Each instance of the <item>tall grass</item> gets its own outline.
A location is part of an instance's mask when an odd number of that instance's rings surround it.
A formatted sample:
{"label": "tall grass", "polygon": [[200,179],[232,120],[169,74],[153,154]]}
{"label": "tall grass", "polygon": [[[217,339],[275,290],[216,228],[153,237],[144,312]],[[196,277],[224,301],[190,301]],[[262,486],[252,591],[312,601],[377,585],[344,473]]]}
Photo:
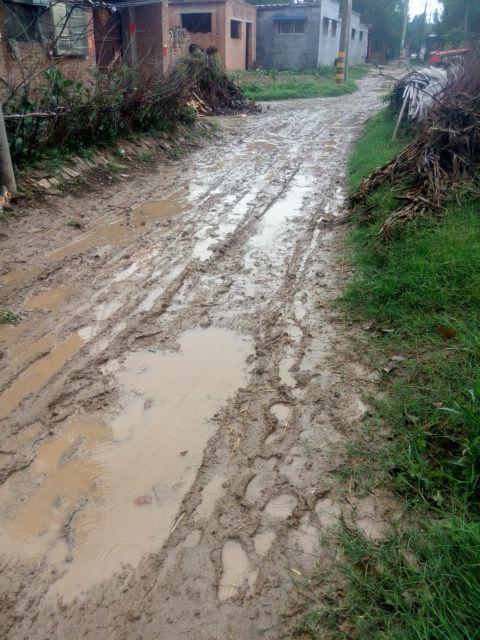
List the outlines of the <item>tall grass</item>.
{"label": "tall grass", "polygon": [[[402,495],[409,513],[404,521],[397,524],[388,539],[376,544],[355,533],[345,532],[343,539],[349,583],[345,600],[336,614],[347,634],[337,624],[336,638],[389,638],[397,640],[469,640],[480,637],[480,385],[480,206],[479,179],[473,190],[458,190],[440,217],[420,220],[402,229],[387,245],[379,241],[378,232],[385,218],[398,206],[397,193],[389,183],[368,198],[369,222],[354,225],[350,234],[351,259],[355,270],[342,304],[351,319],[374,321],[374,330],[366,334],[364,347],[371,364],[379,369],[395,354],[405,357],[395,372],[383,375],[381,397],[375,400],[370,429],[390,430],[391,440],[376,438],[377,452],[368,451],[368,474]],[[390,144],[394,117],[386,110],[371,120],[351,157],[347,187],[352,193],[363,177],[394,154],[399,146]]]}

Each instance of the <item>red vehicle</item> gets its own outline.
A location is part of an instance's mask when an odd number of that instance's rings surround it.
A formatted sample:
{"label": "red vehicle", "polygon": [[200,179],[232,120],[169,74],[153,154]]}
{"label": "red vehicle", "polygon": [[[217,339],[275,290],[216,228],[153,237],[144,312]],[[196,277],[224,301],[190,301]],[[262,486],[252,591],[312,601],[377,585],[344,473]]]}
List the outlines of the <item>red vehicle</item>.
{"label": "red vehicle", "polygon": [[443,67],[460,62],[470,53],[471,49],[457,49],[459,50],[432,51],[430,55],[429,62],[430,65],[439,67]]}

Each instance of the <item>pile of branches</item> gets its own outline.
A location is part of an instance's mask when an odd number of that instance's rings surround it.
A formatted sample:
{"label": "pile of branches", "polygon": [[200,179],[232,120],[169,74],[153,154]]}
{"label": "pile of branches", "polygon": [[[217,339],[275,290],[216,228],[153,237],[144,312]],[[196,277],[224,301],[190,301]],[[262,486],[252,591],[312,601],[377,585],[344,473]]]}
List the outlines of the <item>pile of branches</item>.
{"label": "pile of branches", "polygon": [[403,195],[396,196],[403,204],[385,221],[379,233],[382,239],[389,239],[398,227],[415,219],[442,212],[443,206],[453,186],[468,183],[468,179],[477,171],[480,161],[480,54],[472,54],[451,78],[442,91],[435,96],[429,116],[419,127],[415,139],[396,156],[363,180],[357,192],[350,200],[352,206],[361,208],[361,218],[368,219],[372,214],[372,207],[368,206],[368,196],[386,182],[394,184]]}
{"label": "pile of branches", "polygon": [[227,75],[214,47],[204,49],[198,45],[192,44],[189,49],[189,55],[179,60],[168,75],[167,82],[173,85],[183,87],[184,100],[202,113],[229,114],[241,112],[255,112],[260,108],[251,101],[245,99],[240,88]]}
{"label": "pile of branches", "polygon": [[5,97],[3,105],[12,158],[17,167],[41,157],[47,149],[56,149],[77,151],[80,146],[110,144],[120,137],[143,131],[168,131],[174,129],[176,122],[192,122],[200,109],[210,113],[230,113],[256,109],[243,98],[237,86],[228,78],[215,51],[204,51],[198,47],[192,49],[187,56],[180,58],[165,78],[156,68],[133,69],[115,62],[107,69],[95,70],[87,81],[65,77],[58,68],[53,67],[44,73],[43,82],[31,86],[27,84],[11,87]]}

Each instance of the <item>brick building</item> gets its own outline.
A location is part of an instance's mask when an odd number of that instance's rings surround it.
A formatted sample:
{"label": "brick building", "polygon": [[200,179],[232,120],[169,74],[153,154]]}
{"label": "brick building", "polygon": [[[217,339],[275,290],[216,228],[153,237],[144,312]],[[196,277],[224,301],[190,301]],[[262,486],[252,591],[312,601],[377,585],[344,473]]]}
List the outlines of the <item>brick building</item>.
{"label": "brick building", "polygon": [[170,0],[169,5],[169,22],[171,28],[185,28],[189,34],[191,42],[205,48],[213,47],[217,49],[220,58],[228,71],[249,69],[256,57],[256,7],[248,4],[242,0]]}
{"label": "brick building", "polygon": [[159,75],[163,74],[177,57],[186,51],[190,42],[187,31],[180,28],[169,28],[168,0],[158,0],[154,2],[147,0],[130,0],[129,7],[124,7],[125,3],[112,0],[112,9],[119,5],[117,10],[101,9],[94,10],[93,20],[97,63],[100,68],[104,68],[116,60],[121,60],[127,64],[151,71],[157,71]]}
{"label": "brick building", "polygon": [[42,83],[45,70],[55,65],[68,77],[86,80],[95,67],[96,61],[92,11],[88,9],[84,10],[63,2],[57,2],[52,6],[48,0],[35,0],[35,4],[30,0],[4,0],[0,5],[0,76],[2,80],[2,92],[6,87],[26,83],[32,86]]}
{"label": "brick building", "polygon": [[128,8],[121,6],[114,0],[102,8],[89,8],[81,2],[61,2],[46,0],[5,0],[0,3],[0,75],[3,92],[24,82],[34,86],[44,82],[44,72],[51,67],[59,68],[66,77],[88,82],[95,67],[104,68],[116,62],[156,71],[161,75],[178,56],[186,51],[190,42],[186,29],[169,29],[167,0],[160,0],[154,3],[143,0],[131,0]]}

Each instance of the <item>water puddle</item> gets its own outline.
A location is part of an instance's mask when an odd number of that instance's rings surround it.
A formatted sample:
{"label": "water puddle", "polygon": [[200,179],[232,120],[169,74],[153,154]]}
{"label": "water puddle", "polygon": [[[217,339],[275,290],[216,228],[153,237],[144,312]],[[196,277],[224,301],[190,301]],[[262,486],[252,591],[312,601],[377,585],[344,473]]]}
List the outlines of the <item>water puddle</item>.
{"label": "water puddle", "polygon": [[305,199],[314,185],[313,176],[301,174],[297,174],[292,180],[288,190],[284,196],[275,201],[273,205],[266,211],[262,218],[261,227],[260,232],[251,239],[249,248],[247,249],[246,262],[247,268],[252,262],[252,254],[261,250],[264,255],[271,259],[278,258],[279,248],[278,244],[282,234],[286,229],[288,222],[301,215]]}
{"label": "water puddle", "polygon": [[182,188],[174,192],[165,198],[156,200],[147,201],[139,205],[132,211],[131,218],[132,226],[137,227],[144,226],[149,223],[153,222],[179,214],[185,211],[189,207],[189,202],[186,197],[186,189]]}
{"label": "water puddle", "polygon": [[36,361],[17,378],[0,396],[0,420],[6,417],[28,396],[41,390],[53,376],[59,372],[66,362],[74,356],[80,349],[83,345],[84,341],[78,332],[71,335],[68,339],[60,343],[45,356]]}
{"label": "water puddle", "polygon": [[209,481],[202,491],[202,500],[195,513],[198,518],[209,518],[214,511],[216,500],[223,495],[223,484],[227,478],[216,475]]}
{"label": "water puddle", "polygon": [[241,587],[248,574],[249,564],[248,557],[240,542],[236,540],[228,540],[225,544],[222,551],[222,557],[223,571],[218,590],[218,599],[224,601],[236,597],[239,593]]}
{"label": "water puddle", "polygon": [[28,310],[37,310],[41,309],[49,311],[54,311],[58,309],[67,296],[67,288],[63,286],[59,286],[51,289],[42,291],[29,298],[25,304],[25,308]]}
{"label": "water puddle", "polygon": [[123,221],[119,220],[118,221],[98,227],[88,232],[79,240],[68,245],[63,246],[47,255],[47,260],[51,262],[61,260],[67,257],[79,254],[92,248],[107,245],[117,246],[122,242],[126,235],[128,230]]}
{"label": "water puddle", "polygon": [[263,556],[267,554],[271,547],[276,537],[276,532],[272,529],[267,529],[266,531],[256,534],[253,539],[255,551],[259,556]]}
{"label": "water puddle", "polygon": [[[67,573],[54,584],[53,591],[70,599],[91,585],[108,578],[125,563],[136,565],[146,553],[160,548],[180,518],[179,506],[191,486],[202,463],[203,450],[214,431],[214,425],[208,421],[247,379],[246,359],[250,352],[249,341],[223,328],[189,330],[179,338],[179,351],[170,352],[145,350],[132,353],[122,362],[112,363],[107,369],[116,376],[123,404],[121,414],[105,423],[83,421],[73,422],[61,436],[41,447],[31,477],[31,488],[13,517],[10,507],[0,542],[0,550],[9,555],[24,557],[49,552],[62,542],[59,533],[67,536],[71,551],[70,562],[62,567]],[[9,485],[10,501],[19,496],[18,487],[13,483]]]}
{"label": "water puddle", "polygon": [[31,278],[36,278],[40,273],[40,269],[32,268],[34,269],[17,270],[13,270],[7,273],[0,276],[0,283],[6,285],[16,285],[21,284]]}
{"label": "water puddle", "polygon": [[283,520],[291,516],[297,505],[297,499],[293,494],[284,493],[286,494],[281,494],[269,500],[263,511],[271,517],[278,520]]}
{"label": "water puddle", "polygon": [[14,343],[18,336],[22,331],[25,327],[21,324],[0,324],[0,343],[3,347],[8,346]]}
{"label": "water puddle", "polygon": [[13,358],[14,365],[18,368],[20,367],[26,362],[52,348],[55,343],[55,339],[52,334],[48,334],[37,340],[31,336],[16,346],[14,351]]}

